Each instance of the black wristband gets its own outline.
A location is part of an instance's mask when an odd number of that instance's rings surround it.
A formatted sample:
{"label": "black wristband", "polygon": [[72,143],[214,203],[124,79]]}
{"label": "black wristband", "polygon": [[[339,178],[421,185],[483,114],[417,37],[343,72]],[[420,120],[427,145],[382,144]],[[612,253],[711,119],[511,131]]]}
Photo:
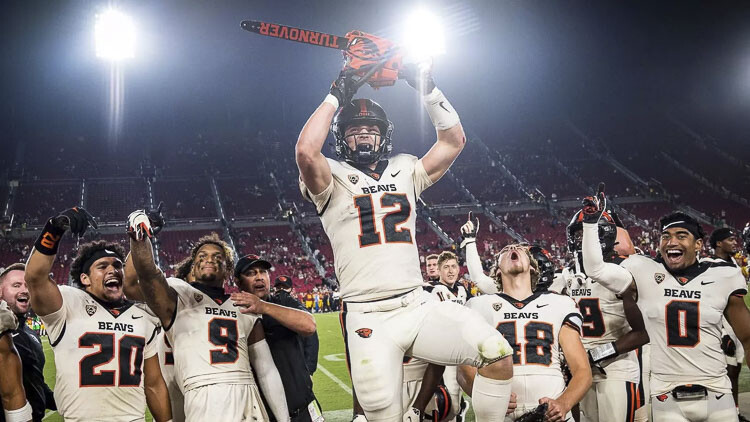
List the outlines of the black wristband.
{"label": "black wristband", "polygon": [[57,227],[52,223],[52,219],[49,219],[41,232],[34,245],[37,251],[45,255],[56,255],[61,238],[65,231],[64,229]]}

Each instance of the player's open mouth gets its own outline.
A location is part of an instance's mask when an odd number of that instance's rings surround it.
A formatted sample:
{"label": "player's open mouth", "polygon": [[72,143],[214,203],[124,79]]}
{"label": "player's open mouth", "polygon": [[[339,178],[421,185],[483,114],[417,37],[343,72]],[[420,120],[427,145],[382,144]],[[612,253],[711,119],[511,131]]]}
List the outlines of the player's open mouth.
{"label": "player's open mouth", "polygon": [[676,249],[670,249],[666,251],[666,258],[668,263],[671,264],[677,264],[681,262],[684,255],[684,252],[680,250]]}
{"label": "player's open mouth", "polygon": [[29,301],[29,297],[25,295],[17,297],[16,302],[19,303],[27,304]]}
{"label": "player's open mouth", "polygon": [[515,261],[519,260],[520,257],[517,251],[513,250],[512,252],[511,250],[510,257],[511,261]]}
{"label": "player's open mouth", "polygon": [[109,290],[119,290],[122,284],[121,280],[117,278],[110,278],[104,281],[104,287]]}

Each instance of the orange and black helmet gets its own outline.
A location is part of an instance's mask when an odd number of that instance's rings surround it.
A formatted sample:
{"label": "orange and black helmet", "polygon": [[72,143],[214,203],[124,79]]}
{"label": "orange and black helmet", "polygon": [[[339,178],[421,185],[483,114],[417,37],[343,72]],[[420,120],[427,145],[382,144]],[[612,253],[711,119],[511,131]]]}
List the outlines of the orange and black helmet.
{"label": "orange and black helmet", "polygon": [[[606,254],[614,250],[617,234],[617,226],[614,219],[606,210],[602,214],[598,222],[599,232],[599,239],[603,253]],[[572,254],[582,251],[582,238],[576,233],[583,230],[583,212],[578,210],[574,215],[566,229],[568,250]]]}

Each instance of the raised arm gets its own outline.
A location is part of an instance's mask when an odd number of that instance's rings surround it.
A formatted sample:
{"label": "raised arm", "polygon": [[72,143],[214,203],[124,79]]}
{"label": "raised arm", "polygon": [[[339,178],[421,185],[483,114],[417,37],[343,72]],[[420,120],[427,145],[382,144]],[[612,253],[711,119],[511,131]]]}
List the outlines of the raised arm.
{"label": "raised arm", "polygon": [[313,195],[317,195],[330,185],[332,178],[330,167],[322,153],[322,149],[329,132],[333,118],[338,108],[342,107],[350,102],[355,92],[354,81],[342,73],[337,80],[333,82],[329,94],[306,122],[298,138],[295,150],[296,161],[299,169],[302,182]]}
{"label": "raised arm", "polygon": [[254,371],[257,376],[259,386],[267,400],[273,414],[277,421],[281,422],[285,422],[290,420],[289,412],[284,389],[282,381],[274,362],[263,331],[262,325],[258,319],[248,338],[248,349],[250,361]]}
{"label": "raised arm", "polygon": [[161,422],[169,421],[172,419],[170,399],[167,387],[161,372],[158,355],[154,355],[144,361],[143,371],[144,377],[144,388],[148,407],[153,417],[154,421]]}
{"label": "raised arm", "polygon": [[417,90],[422,96],[423,103],[436,130],[437,140],[433,147],[420,159],[428,175],[433,183],[439,180],[452,164],[465,146],[466,138],[458,115],[443,93],[436,87],[429,70],[425,70],[416,65],[406,65],[399,75],[406,80],[408,84]]}
{"label": "raised arm", "polygon": [[89,226],[97,227],[93,217],[83,208],[74,207],[66,210],[48,220],[36,241],[26,265],[25,278],[29,291],[32,307],[37,314],[41,316],[48,315],[60,309],[63,304],[62,296],[55,282],[49,276],[63,235],[69,229],[74,235],[82,236]]}
{"label": "raised arm", "polygon": [[142,291],[139,286],[138,281],[138,277],[133,262],[132,254],[128,254],[125,263],[124,268],[123,291],[128,299],[141,302],[145,302],[145,298]]}
{"label": "raised arm", "polygon": [[583,236],[582,243],[583,263],[587,276],[599,283],[606,288],[623,297],[628,288],[633,293],[627,293],[632,296],[637,292],[632,274],[626,269],[617,264],[604,262],[600,244],[598,229],[598,224],[583,222]]}
{"label": "raised arm", "polygon": [[547,397],[540,399],[540,404],[548,403],[548,408],[546,416],[551,420],[564,421],[568,411],[581,400],[591,385],[592,381],[592,376],[587,354],[582,344],[580,337],[580,333],[576,330],[564,324],[559,333],[559,342],[572,375],[571,379],[565,390],[559,397],[555,399]]}
{"label": "raised arm", "polygon": [[145,237],[139,240],[131,237],[130,244],[132,261],[136,272],[139,286],[142,292],[143,297],[150,308],[159,318],[165,330],[170,329],[175,315],[177,304],[177,294],[175,290],[169,286],[163,273],[155,264],[151,242],[149,238]]}
{"label": "raised arm", "polygon": [[478,289],[485,294],[493,294],[499,292],[494,279],[485,274],[481,262],[476,245],[476,241],[479,225],[479,218],[473,218],[473,213],[469,211],[468,221],[461,228],[462,240],[460,245],[465,251],[466,263],[469,273],[470,278],[476,283]]}

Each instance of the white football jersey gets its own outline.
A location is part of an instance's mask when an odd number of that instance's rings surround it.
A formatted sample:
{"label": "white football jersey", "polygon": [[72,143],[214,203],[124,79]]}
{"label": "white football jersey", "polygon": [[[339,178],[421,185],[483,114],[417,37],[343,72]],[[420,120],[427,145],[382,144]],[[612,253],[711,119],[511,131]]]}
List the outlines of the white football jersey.
{"label": "white football jersey", "polygon": [[460,282],[455,282],[452,288],[438,281],[423,289],[440,301],[450,301],[461,305],[465,305],[469,297],[469,295],[465,287]]}
{"label": "white football jersey", "polygon": [[735,295],[742,296],[746,295],[746,283],[737,268],[723,264],[703,262],[691,269],[690,273],[677,277],[673,276],[662,263],[643,256],[632,255],[620,264],[633,274],[638,290],[638,304],[643,314],[651,345],[651,395],[664,394],[682,384],[700,384],[716,392],[727,394],[731,392],[731,385],[726,373],[726,360],[720,346],[721,339],[722,317],[730,296]]}
{"label": "white football jersey", "polygon": [[565,324],[580,332],[582,318],[573,300],[569,297],[550,292],[539,292],[521,301],[515,299],[503,293],[479,296],[469,300],[466,305],[481,314],[485,320],[497,329],[513,347],[515,352],[513,356],[514,374],[512,381],[512,391],[517,394],[517,403],[525,408],[535,408],[538,404],[538,400],[543,397],[557,398],[566,389],[560,364],[561,350],[558,340],[561,329]]}
{"label": "white football jersey", "polygon": [[142,374],[144,361],[156,355],[157,322],[145,309],[145,305],[127,301],[122,306],[115,308],[80,289],[67,286],[58,286],[63,299],[62,308],[48,315],[40,316],[45,325],[54,354],[56,368],[56,382],[54,394],[59,413],[67,421],[142,421],[145,417],[146,404]]}
{"label": "white football jersey", "polygon": [[172,422],[182,422],[185,420],[184,407],[184,398],[180,382],[176,377],[174,365],[174,357],[171,345],[164,331],[161,329],[157,339],[157,352],[159,359],[161,372],[169,393],[170,403],[172,410]]}
{"label": "white football jersey", "polygon": [[375,170],[362,167],[355,167],[346,162],[327,159],[332,175],[332,183],[318,195],[312,195],[300,180],[300,186],[303,196],[314,203],[333,249],[335,272],[341,286],[341,294],[344,301],[369,301],[382,299],[410,291],[422,285],[422,277],[416,240],[416,207],[419,194],[432,184],[421,162],[413,155],[399,154],[380,162]]}
{"label": "white football jersey", "polygon": [[[582,331],[582,343],[587,351],[602,345],[615,341],[632,329],[627,321],[622,300],[611,291],[580,272],[576,272],[574,268],[565,268],[562,273],[566,281],[566,292],[577,304],[583,318]],[[602,362],[602,366],[606,368],[606,375],[594,370],[594,381],[609,380],[617,380],[639,383],[641,370],[638,361],[636,351],[632,351]]]}
{"label": "white football jersey", "polygon": [[213,298],[207,293],[198,289],[207,287],[199,283],[189,284],[181,279],[169,278],[168,283],[177,293],[177,308],[172,326],[166,328],[166,335],[172,347],[176,375],[181,384],[184,393],[194,388],[214,384],[239,384],[246,385],[255,384],[250,364],[247,343],[248,337],[258,319],[256,315],[242,314],[229,299],[229,295],[220,294]]}

